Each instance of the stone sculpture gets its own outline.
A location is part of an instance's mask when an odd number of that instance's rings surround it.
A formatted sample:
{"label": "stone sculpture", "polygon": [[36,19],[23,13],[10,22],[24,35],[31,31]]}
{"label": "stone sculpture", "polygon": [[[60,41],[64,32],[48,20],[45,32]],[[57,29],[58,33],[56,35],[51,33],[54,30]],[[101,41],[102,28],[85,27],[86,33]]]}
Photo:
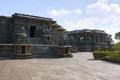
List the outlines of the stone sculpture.
{"label": "stone sculpture", "polygon": [[70,44],[69,43],[68,36],[67,35],[63,35],[61,40],[60,41],[59,45],[62,46],[69,46]]}
{"label": "stone sculpture", "polygon": [[27,44],[28,43],[26,31],[24,27],[21,27],[17,29],[15,34],[16,36],[16,43],[19,44]]}

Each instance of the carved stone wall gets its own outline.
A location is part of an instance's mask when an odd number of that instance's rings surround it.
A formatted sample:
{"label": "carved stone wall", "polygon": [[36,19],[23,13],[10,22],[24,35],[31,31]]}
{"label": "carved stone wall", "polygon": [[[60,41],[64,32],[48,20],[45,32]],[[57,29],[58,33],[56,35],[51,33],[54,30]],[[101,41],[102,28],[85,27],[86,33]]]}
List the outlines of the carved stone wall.
{"label": "carved stone wall", "polygon": [[[27,34],[28,40],[29,38],[29,43],[34,44],[51,44],[49,45],[55,44],[57,45],[59,41],[58,41],[61,36],[62,35],[60,35],[63,30],[63,28],[61,26],[57,25],[54,26],[53,24],[57,24],[55,23],[57,22],[49,18],[46,18],[34,16],[28,15],[19,14],[15,14],[12,16],[14,19],[15,28],[22,26],[25,28]],[[31,35],[30,30],[31,27],[34,27],[33,33],[34,31],[34,37],[29,36]],[[61,30],[59,30],[59,27],[61,27]],[[57,40],[55,39],[56,37],[57,39]],[[15,30],[14,33],[15,35]]]}
{"label": "carved stone wall", "polygon": [[1,44],[8,43],[7,32],[7,27],[8,23],[6,22],[8,22],[8,18],[4,16],[0,16],[0,42]]}
{"label": "carved stone wall", "polygon": [[102,50],[108,50],[112,47],[111,46],[109,38],[109,35],[103,31],[99,30],[80,30],[76,31],[70,32],[69,37],[71,39],[70,42],[72,46],[74,46],[78,47],[78,51],[87,51]]}
{"label": "carved stone wall", "polygon": [[[17,43],[15,42],[16,40],[16,30],[21,27],[24,27],[26,31],[27,37],[29,39],[29,43],[32,44],[51,44],[49,45],[55,44],[57,45],[59,41],[59,38],[62,36],[60,35],[61,33],[64,29],[53,20],[54,19],[42,17],[29,15],[16,13],[14,14],[10,17],[2,16],[0,16],[0,43],[9,43],[7,44]],[[59,29],[60,28],[62,29]]]}

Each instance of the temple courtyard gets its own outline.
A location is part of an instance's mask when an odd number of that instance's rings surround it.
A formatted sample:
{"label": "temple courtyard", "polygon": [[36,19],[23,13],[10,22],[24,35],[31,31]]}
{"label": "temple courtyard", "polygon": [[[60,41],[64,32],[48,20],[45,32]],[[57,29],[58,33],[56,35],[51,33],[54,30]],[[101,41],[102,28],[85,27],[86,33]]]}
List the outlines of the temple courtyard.
{"label": "temple courtyard", "polygon": [[71,58],[56,58],[48,57],[41,58],[23,59],[12,59],[0,58],[0,80],[120,80],[120,64],[117,64],[104,61],[98,60],[94,60],[93,56],[91,52],[80,52],[78,53],[73,53],[73,57]]}

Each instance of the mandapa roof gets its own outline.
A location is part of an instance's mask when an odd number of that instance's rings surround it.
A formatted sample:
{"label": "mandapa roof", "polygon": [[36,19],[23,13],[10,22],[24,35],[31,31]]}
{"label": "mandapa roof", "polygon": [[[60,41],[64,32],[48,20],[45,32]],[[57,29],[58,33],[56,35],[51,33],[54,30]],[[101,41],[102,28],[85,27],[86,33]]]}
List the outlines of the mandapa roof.
{"label": "mandapa roof", "polygon": [[74,34],[79,33],[97,33],[108,34],[104,31],[102,30],[92,29],[94,30],[88,29],[81,29],[83,30],[78,30],[70,31],[69,35],[70,34]]}

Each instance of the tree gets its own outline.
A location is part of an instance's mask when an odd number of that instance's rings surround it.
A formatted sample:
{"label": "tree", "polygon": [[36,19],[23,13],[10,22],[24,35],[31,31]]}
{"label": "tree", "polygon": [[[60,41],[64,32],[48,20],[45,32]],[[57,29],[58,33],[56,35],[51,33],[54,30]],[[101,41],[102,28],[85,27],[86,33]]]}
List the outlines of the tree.
{"label": "tree", "polygon": [[68,37],[69,31],[65,30],[62,32],[62,37],[67,39],[68,41]]}
{"label": "tree", "polygon": [[114,51],[120,51],[120,42],[117,42],[119,43],[114,44],[112,48],[113,48]]}
{"label": "tree", "polygon": [[114,42],[112,38],[112,35],[109,35],[109,39],[111,44],[114,44]]}
{"label": "tree", "polygon": [[116,32],[118,33],[115,33],[115,38],[116,40],[120,40],[120,32]]}

